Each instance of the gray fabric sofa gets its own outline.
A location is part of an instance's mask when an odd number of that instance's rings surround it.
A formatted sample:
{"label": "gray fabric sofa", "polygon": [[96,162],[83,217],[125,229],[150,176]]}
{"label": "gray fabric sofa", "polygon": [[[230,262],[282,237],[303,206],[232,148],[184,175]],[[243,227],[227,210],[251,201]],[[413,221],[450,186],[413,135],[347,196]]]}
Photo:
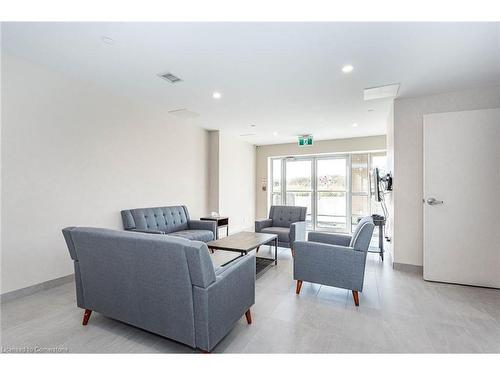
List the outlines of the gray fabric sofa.
{"label": "gray fabric sofa", "polygon": [[251,323],[250,307],[255,303],[255,257],[249,254],[238,259],[223,268],[214,269],[206,244],[199,241],[192,241],[172,236],[152,236],[147,234],[96,228],[70,227],[62,230],[70,255],[74,262],[77,306],[85,310],[83,324],[87,324],[92,311],[205,351],[211,351],[217,344],[233,327],[242,316],[246,314],[247,322]]}
{"label": "gray fabric sofa", "polygon": [[278,246],[282,247],[293,248],[294,241],[305,240],[306,226],[305,220],[307,209],[307,207],[291,206],[271,206],[268,219],[260,219],[255,221],[255,232],[277,234],[278,236]]}
{"label": "gray fabric sofa", "polygon": [[296,293],[299,295],[303,280],[304,281],[352,290],[355,305],[359,307],[359,300],[358,291],[362,293],[367,252],[374,229],[372,217],[364,217],[359,222],[352,236],[339,234],[316,232],[309,232],[308,241],[297,241],[294,245],[294,278],[297,282]]}
{"label": "gray fabric sofa", "polygon": [[155,234],[167,234],[192,240],[208,242],[217,238],[216,233],[216,223],[213,221],[191,220],[186,206],[171,206],[167,207],[142,208],[122,210],[121,213],[123,224],[125,230]]}

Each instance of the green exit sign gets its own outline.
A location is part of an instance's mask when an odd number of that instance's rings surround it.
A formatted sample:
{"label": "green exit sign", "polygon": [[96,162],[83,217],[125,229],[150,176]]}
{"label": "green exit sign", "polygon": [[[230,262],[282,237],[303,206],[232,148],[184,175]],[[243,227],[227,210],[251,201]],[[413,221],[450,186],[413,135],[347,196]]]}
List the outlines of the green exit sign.
{"label": "green exit sign", "polygon": [[309,146],[313,145],[313,139],[312,135],[307,135],[305,136],[299,136],[298,141],[298,145],[301,146]]}

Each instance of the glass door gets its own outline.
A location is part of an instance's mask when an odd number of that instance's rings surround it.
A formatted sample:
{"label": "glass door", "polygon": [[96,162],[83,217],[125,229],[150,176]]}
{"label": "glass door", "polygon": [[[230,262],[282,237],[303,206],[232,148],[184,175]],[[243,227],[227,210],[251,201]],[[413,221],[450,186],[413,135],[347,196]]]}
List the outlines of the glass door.
{"label": "glass door", "polygon": [[347,224],[348,202],[348,161],[347,157],[331,157],[327,158],[316,158],[316,192],[315,227],[319,230],[329,230],[341,232],[348,232]]}
{"label": "glass door", "polygon": [[368,154],[353,154],[351,157],[351,221],[351,230],[354,230],[360,218],[366,216],[370,215],[369,200],[369,192],[370,188],[369,181],[368,158]]}
{"label": "glass door", "polygon": [[285,159],[285,174],[286,178],[285,183],[285,204],[292,206],[302,206],[307,207],[306,222],[306,227],[313,230],[312,215],[313,206],[312,208],[313,183],[312,174],[312,159]]}

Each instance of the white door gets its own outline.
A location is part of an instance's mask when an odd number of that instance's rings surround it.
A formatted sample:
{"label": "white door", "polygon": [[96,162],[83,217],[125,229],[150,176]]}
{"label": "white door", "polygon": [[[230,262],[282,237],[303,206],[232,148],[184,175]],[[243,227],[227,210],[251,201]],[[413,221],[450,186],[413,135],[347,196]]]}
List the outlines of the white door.
{"label": "white door", "polygon": [[492,287],[500,287],[500,108],[494,109],[432,114],[424,115],[424,245],[424,276],[426,280]]}

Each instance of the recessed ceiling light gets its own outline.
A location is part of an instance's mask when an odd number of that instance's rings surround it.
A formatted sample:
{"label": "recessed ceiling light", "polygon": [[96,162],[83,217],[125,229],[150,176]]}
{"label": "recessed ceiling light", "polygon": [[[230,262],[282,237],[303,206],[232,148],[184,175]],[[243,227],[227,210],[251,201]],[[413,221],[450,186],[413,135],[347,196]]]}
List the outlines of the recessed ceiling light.
{"label": "recessed ceiling light", "polygon": [[352,65],[346,65],[342,67],[342,72],[347,73],[348,73],[352,72],[354,68],[353,67]]}
{"label": "recessed ceiling light", "polygon": [[353,123],[352,126],[353,127],[358,127],[358,124],[357,123]]}
{"label": "recessed ceiling light", "polygon": [[276,132],[275,130],[273,133],[273,136],[277,136],[278,134],[277,130]]}
{"label": "recessed ceiling light", "polygon": [[221,97],[221,93],[219,92],[213,92],[212,97],[215,99],[220,99]]}
{"label": "recessed ceiling light", "polygon": [[109,45],[114,45],[115,41],[111,38],[106,36],[102,36],[101,39],[102,42]]}

